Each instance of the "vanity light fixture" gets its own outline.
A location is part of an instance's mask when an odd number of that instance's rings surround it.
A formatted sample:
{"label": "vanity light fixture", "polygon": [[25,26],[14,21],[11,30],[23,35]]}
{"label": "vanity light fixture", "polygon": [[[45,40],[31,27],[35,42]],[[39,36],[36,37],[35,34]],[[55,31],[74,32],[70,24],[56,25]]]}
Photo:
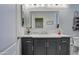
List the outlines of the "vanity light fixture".
{"label": "vanity light fixture", "polygon": [[67,5],[65,4],[25,4],[25,7],[29,8],[40,7],[44,7],[57,8],[67,8]]}

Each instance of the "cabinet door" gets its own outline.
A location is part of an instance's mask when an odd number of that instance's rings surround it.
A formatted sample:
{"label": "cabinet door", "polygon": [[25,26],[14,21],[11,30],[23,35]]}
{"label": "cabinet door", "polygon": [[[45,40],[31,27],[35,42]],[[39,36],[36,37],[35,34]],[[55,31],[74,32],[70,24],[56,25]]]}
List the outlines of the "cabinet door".
{"label": "cabinet door", "polygon": [[54,38],[49,39],[51,38],[47,39],[47,55],[57,55],[57,40],[58,39]]}
{"label": "cabinet door", "polygon": [[69,55],[70,53],[70,38],[61,38],[60,44],[60,48],[61,50],[59,52],[60,55]]}
{"label": "cabinet door", "polygon": [[30,38],[23,38],[21,39],[22,41],[22,55],[32,55],[33,53],[33,40]]}
{"label": "cabinet door", "polygon": [[34,42],[34,55],[46,55],[46,40],[42,38],[38,38],[36,39],[35,37]]}

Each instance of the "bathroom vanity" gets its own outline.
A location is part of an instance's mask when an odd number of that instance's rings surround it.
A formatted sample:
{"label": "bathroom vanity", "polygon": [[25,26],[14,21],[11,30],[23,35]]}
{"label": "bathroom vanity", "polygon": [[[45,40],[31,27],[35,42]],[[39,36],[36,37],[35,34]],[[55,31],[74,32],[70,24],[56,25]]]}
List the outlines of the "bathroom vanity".
{"label": "bathroom vanity", "polygon": [[21,37],[21,54],[24,55],[69,55],[70,53],[70,37],[62,35],[61,36],[53,35],[32,35],[30,36],[25,36]]}
{"label": "bathroom vanity", "polygon": [[69,55],[70,53],[70,36],[65,35],[59,35],[56,33],[60,33],[60,34],[63,32],[59,29],[61,29],[59,26],[59,13],[62,8],[61,9],[55,8],[49,7],[51,8],[47,7],[48,8],[44,7],[30,7],[30,8],[25,5],[21,6],[23,7],[22,9],[23,12],[22,19],[23,17],[22,21],[24,18],[24,26],[25,24],[24,29],[25,27],[24,31],[24,35],[22,36],[21,37],[21,54],[24,55]]}

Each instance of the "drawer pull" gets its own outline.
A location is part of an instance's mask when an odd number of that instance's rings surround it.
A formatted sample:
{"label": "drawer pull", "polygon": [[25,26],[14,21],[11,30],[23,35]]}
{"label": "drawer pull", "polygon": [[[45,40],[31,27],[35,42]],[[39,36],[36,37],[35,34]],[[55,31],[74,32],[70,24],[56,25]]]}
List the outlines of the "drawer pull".
{"label": "drawer pull", "polygon": [[59,51],[61,51],[61,46],[59,46]]}
{"label": "drawer pull", "polygon": [[27,43],[31,43],[31,41],[26,41]]}

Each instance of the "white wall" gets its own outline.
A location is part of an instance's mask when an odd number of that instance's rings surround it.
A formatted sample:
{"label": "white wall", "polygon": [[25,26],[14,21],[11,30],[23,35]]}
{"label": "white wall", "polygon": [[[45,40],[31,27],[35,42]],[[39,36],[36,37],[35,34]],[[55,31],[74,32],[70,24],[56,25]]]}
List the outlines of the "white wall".
{"label": "white wall", "polygon": [[79,11],[79,3],[78,5],[72,4],[74,5],[68,5],[68,8],[64,9],[60,11],[60,16],[59,14],[60,18],[60,26],[62,30],[63,34],[65,34],[75,36],[79,36],[79,31],[73,31],[72,27],[73,25],[73,23],[74,11],[77,10]]}
{"label": "white wall", "polygon": [[[17,37],[21,37],[19,36],[24,35],[24,27],[22,27],[21,23],[22,25],[21,20],[21,5],[17,5]],[[18,39],[17,42],[17,53],[18,55],[21,54],[21,39]]]}
{"label": "white wall", "polygon": [[[79,36],[79,31],[73,31],[72,27],[73,25],[73,21],[74,11],[77,10],[79,11],[79,4],[69,4],[68,7],[64,8],[35,8],[27,9],[27,10],[26,12],[25,8],[24,11],[25,9],[24,15],[27,11],[60,11],[59,12],[59,18],[60,26],[62,33],[66,35],[66,34],[69,35],[75,36]],[[40,12],[36,13],[38,14],[34,13],[34,14],[39,15],[40,13]],[[51,17],[52,15],[52,14],[51,12],[51,16],[48,17]],[[42,13],[41,15],[42,15],[44,14],[41,12]],[[26,15],[27,15],[27,14],[26,13]]]}
{"label": "white wall", "polygon": [[[0,54],[3,54],[1,53],[6,54],[14,54],[12,53],[16,54],[16,44],[17,40],[15,39],[17,39],[16,34],[16,5],[3,4],[1,5],[0,6]],[[11,47],[11,48],[10,49],[10,47]],[[9,51],[8,52],[8,50],[9,50]]]}
{"label": "white wall", "polygon": [[[57,32],[54,30],[58,29],[56,28],[57,22],[56,24],[57,21],[56,16],[57,12],[55,11],[36,11],[31,13],[32,17],[31,20],[32,18],[32,30],[31,28],[32,32],[31,30],[32,34],[36,33],[41,34],[46,34],[44,33],[51,34]],[[37,17],[40,18],[38,17],[43,18],[43,28],[35,28],[35,18]]]}

